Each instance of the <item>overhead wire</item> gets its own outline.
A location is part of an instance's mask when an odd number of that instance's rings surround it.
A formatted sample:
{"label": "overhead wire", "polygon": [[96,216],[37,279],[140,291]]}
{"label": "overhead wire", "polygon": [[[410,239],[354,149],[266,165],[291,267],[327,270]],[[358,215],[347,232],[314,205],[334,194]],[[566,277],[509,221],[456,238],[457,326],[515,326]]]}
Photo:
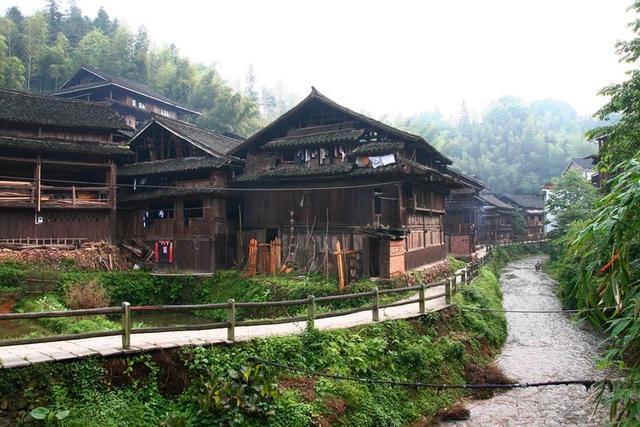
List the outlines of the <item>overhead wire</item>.
{"label": "overhead wire", "polygon": [[468,306],[459,306],[460,309],[467,310],[489,312],[516,313],[530,314],[541,313],[563,313],[570,314],[581,313],[589,311],[601,311],[613,309],[617,308],[615,307],[589,308],[581,309],[555,310],[521,310],[499,309],[484,308]]}
{"label": "overhead wire", "polygon": [[[215,191],[241,192],[280,191],[319,191],[366,188],[379,187],[382,185],[391,185],[400,184],[404,181],[395,180],[397,181],[389,181],[366,184],[359,184],[332,186],[294,187],[253,187],[249,188],[237,187],[223,187],[217,186],[213,187],[201,186],[174,186],[164,185],[115,183],[115,187],[122,188],[161,189],[189,189]],[[54,182],[70,184],[76,184],[106,186],[105,182],[44,178],[40,181],[49,182]],[[30,182],[33,180],[24,181],[25,177],[5,175],[0,175],[0,179],[11,179],[22,180],[25,182]]]}

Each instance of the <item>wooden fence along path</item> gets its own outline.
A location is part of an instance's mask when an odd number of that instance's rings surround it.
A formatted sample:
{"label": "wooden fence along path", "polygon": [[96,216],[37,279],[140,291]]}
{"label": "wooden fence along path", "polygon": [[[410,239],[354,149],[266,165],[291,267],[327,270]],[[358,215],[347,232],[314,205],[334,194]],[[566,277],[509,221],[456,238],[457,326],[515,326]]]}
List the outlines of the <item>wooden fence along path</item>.
{"label": "wooden fence along path", "polygon": [[[133,353],[195,345],[207,345],[241,341],[262,337],[302,334],[308,326],[323,330],[346,328],[379,321],[417,317],[427,312],[440,310],[449,306],[452,294],[477,276],[480,267],[485,264],[492,252],[490,247],[475,260],[446,279],[433,283],[393,289],[374,290],[366,292],[317,297],[310,295],[307,299],[266,302],[236,302],[230,299],[227,303],[171,306],[145,306],[133,307],[124,301],[120,307],[61,311],[0,314],[0,328],[3,320],[34,319],[61,317],[77,317],[91,315],[121,314],[122,328],[117,330],[31,338],[4,340],[0,341],[0,368],[13,368],[44,362],[72,359],[90,356],[107,356]],[[198,310],[226,310],[228,321],[208,324],[180,326],[133,328],[132,324],[136,312],[148,311],[169,312],[185,311],[190,312]],[[289,306],[306,306],[306,315],[302,316],[273,319],[236,320],[236,308],[247,308]],[[348,310],[316,314],[316,303],[371,297],[371,305]],[[417,294],[410,298],[383,305],[379,302],[379,295],[401,293],[414,290]]]}

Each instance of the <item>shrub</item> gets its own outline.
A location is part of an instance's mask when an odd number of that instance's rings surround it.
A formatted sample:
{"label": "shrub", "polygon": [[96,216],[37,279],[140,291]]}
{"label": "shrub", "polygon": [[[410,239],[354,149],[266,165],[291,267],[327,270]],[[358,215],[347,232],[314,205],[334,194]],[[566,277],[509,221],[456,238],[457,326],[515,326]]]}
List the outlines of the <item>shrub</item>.
{"label": "shrub", "polygon": [[0,287],[6,287],[10,288],[17,287],[23,284],[26,277],[26,270],[25,265],[16,262],[8,261],[0,264]]}
{"label": "shrub", "polygon": [[109,307],[109,299],[103,286],[99,283],[97,279],[93,279],[85,283],[75,283],[68,288],[65,294],[65,302],[68,307],[72,309],[84,309],[104,307]]}

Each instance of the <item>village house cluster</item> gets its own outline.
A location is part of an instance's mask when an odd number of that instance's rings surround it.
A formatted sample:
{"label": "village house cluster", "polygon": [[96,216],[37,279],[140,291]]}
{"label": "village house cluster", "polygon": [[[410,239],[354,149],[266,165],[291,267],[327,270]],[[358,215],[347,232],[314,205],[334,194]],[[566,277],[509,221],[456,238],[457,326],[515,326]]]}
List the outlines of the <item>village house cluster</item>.
{"label": "village house cluster", "polygon": [[337,104],[313,88],[307,98],[247,140],[198,127],[187,122],[201,113],[165,97],[142,85],[83,65],[51,96],[0,90],[0,242],[15,244],[80,244],[102,240],[122,246],[153,267],[162,271],[206,272],[245,265],[252,250],[256,271],[272,271],[276,257],[278,268],[335,272],[335,250],[347,254],[349,276],[392,278],[409,270],[430,266],[437,269],[449,254],[470,259],[481,244],[513,241],[512,217],[515,210],[525,213],[528,240],[544,237],[544,207],[542,197],[517,195],[495,196],[482,182],[451,167],[452,162],[421,137],[402,131]]}

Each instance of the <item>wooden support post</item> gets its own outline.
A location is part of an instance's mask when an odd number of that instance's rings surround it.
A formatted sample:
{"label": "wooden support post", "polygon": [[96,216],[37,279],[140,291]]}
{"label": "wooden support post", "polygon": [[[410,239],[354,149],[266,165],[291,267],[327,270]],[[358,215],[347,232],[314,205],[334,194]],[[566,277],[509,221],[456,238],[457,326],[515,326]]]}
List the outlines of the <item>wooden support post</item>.
{"label": "wooden support post", "polygon": [[250,240],[249,247],[248,261],[247,268],[247,272],[250,277],[256,275],[257,269],[257,260],[258,244],[257,239],[253,238]]}
{"label": "wooden support post", "polygon": [[445,282],[445,301],[447,305],[450,305],[451,303],[451,281],[450,279]]}
{"label": "wooden support post", "polygon": [[379,311],[380,305],[379,294],[379,290],[376,286],[373,290],[373,299],[372,316],[372,320],[376,322],[379,321]]}
{"label": "wooden support post", "polygon": [[454,293],[457,292],[457,276],[454,274],[451,279],[452,281],[453,287],[453,291]]}
{"label": "wooden support post", "polygon": [[315,298],[312,294],[308,296],[307,309],[307,329],[310,330],[314,328],[315,326]]}
{"label": "wooden support post", "polygon": [[42,172],[41,167],[41,160],[40,155],[38,155],[35,168],[36,200],[37,213],[41,211],[41,176]]}
{"label": "wooden support post", "polygon": [[228,299],[228,319],[227,336],[227,340],[231,341],[235,341],[235,332],[236,314],[235,299]]}
{"label": "wooden support post", "polygon": [[339,292],[342,292],[346,286],[345,261],[344,257],[344,253],[341,247],[340,241],[336,241],[335,247],[336,251],[335,253],[337,262],[338,284],[338,288]]}
{"label": "wooden support post", "polygon": [[419,290],[419,312],[421,313],[425,313],[426,311],[425,302],[425,298],[426,288],[424,283],[421,283],[421,287]]}
{"label": "wooden support post", "polygon": [[122,317],[122,349],[126,350],[130,348],[131,321],[130,307],[130,303],[126,302],[122,302],[122,310],[123,308]]}

